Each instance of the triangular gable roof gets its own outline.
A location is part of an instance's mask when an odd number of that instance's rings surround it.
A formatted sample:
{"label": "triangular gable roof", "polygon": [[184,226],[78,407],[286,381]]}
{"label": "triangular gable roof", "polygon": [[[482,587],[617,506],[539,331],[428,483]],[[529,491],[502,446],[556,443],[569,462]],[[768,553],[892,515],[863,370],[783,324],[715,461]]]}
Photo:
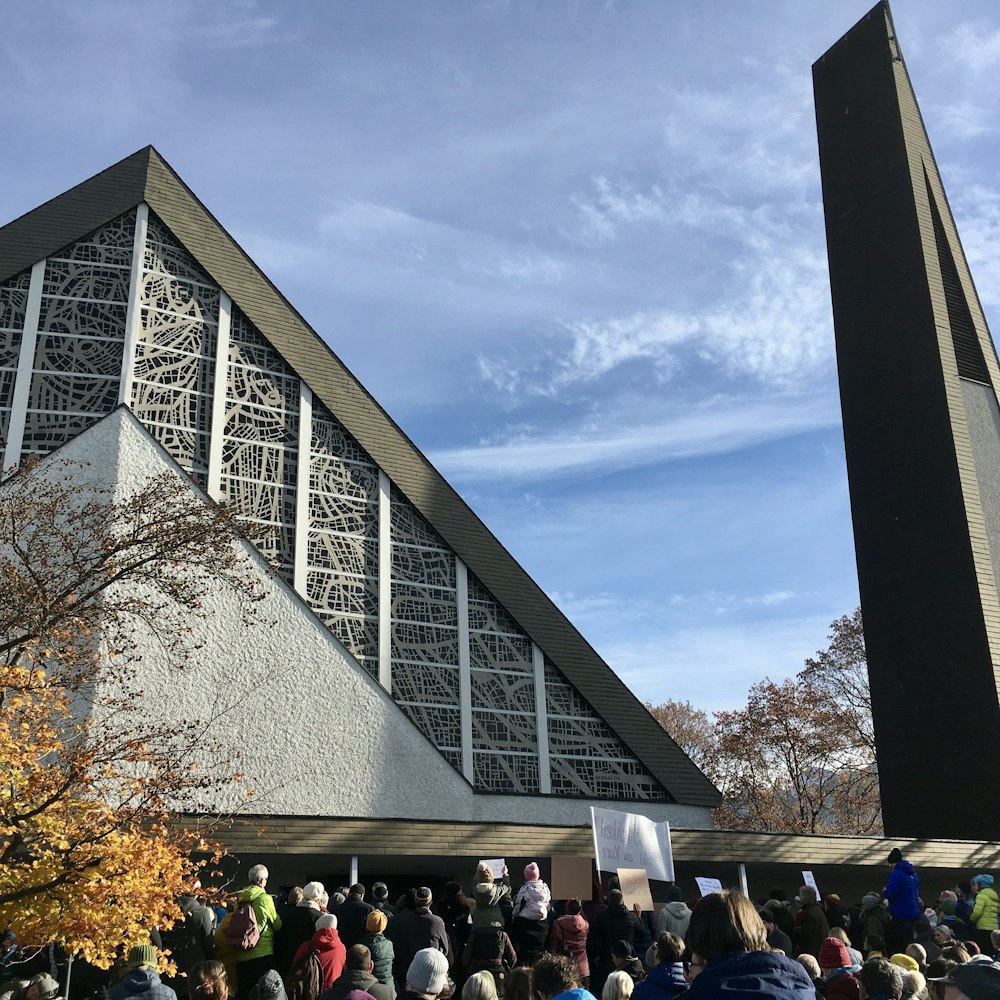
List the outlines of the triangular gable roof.
{"label": "triangular gable roof", "polygon": [[151,145],[146,147],[0,229],[0,282],[11,277],[145,201],[221,288],[262,332],[319,399],[335,415],[555,665],[602,716],[619,737],[680,804],[711,807],[719,804],[720,793],[656,722],[639,701],[355,377],[232,238]]}

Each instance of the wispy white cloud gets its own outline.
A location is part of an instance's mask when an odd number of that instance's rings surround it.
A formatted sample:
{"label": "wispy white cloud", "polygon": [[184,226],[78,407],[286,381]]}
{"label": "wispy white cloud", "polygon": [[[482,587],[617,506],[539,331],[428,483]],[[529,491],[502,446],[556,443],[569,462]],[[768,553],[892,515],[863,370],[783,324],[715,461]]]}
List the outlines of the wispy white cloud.
{"label": "wispy white cloud", "polygon": [[579,228],[569,236],[591,245],[602,243],[614,238],[619,228],[624,225],[648,223],[663,219],[666,211],[665,193],[655,184],[645,192],[636,189],[632,184],[622,181],[616,182],[605,176],[595,176],[592,181],[594,191],[584,193],[578,192],[571,197],[578,213]]}
{"label": "wispy white cloud", "polygon": [[979,75],[995,68],[1000,62],[1000,30],[996,29],[987,20],[977,20],[970,22],[965,22],[946,35],[942,42],[942,48],[947,58]]}
{"label": "wispy white cloud", "polygon": [[659,422],[595,431],[532,436],[526,432],[504,442],[432,452],[429,457],[441,472],[465,481],[502,478],[511,482],[545,479],[598,467],[604,470],[629,468],[690,457],[733,452],[767,441],[786,437],[834,425],[839,420],[836,405],[831,399],[816,396],[772,402],[736,402],[729,400],[691,409]]}
{"label": "wispy white cloud", "polygon": [[996,131],[994,110],[968,101],[945,106],[941,108],[940,131],[961,140],[974,139]]}

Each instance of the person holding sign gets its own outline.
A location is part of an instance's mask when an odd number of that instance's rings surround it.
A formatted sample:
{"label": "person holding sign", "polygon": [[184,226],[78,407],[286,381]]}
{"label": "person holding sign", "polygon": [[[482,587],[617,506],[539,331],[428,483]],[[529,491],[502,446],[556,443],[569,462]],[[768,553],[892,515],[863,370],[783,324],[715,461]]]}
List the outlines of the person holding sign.
{"label": "person holding sign", "polygon": [[816,1000],[816,991],[812,981],[801,964],[787,956],[767,950],[765,928],[752,903],[737,890],[725,890],[703,898],[693,910],[686,943],[692,954],[687,973],[691,986],[684,1000],[739,1000],[740,995],[757,1000]]}

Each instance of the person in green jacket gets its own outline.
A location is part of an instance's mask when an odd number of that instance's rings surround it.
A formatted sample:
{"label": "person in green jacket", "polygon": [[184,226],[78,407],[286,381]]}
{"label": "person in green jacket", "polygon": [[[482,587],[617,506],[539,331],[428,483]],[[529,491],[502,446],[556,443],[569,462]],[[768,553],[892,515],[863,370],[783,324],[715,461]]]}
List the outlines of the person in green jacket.
{"label": "person in green jacket", "polygon": [[991,932],[998,929],[998,895],[993,886],[994,882],[993,875],[981,874],[972,879],[972,885],[975,901],[970,917],[970,922],[975,928],[975,939],[983,954],[992,954]]}
{"label": "person in green jacket", "polygon": [[266,893],[265,888],[269,874],[266,866],[258,864],[250,869],[248,875],[249,886],[238,895],[238,904],[249,902],[253,906],[260,934],[257,944],[252,948],[238,953],[236,957],[237,985],[237,1000],[248,1000],[250,991],[267,972],[276,968],[274,943],[275,933],[281,929],[281,920],[276,911],[273,899]]}

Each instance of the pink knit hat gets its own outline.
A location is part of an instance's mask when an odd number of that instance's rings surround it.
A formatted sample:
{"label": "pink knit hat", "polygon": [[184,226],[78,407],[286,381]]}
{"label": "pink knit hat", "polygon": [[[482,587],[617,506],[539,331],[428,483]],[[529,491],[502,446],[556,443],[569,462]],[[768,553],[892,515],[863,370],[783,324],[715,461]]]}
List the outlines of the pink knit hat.
{"label": "pink knit hat", "polygon": [[525,867],[524,872],[524,878],[529,881],[534,881],[540,879],[540,871],[536,862],[532,862]]}

